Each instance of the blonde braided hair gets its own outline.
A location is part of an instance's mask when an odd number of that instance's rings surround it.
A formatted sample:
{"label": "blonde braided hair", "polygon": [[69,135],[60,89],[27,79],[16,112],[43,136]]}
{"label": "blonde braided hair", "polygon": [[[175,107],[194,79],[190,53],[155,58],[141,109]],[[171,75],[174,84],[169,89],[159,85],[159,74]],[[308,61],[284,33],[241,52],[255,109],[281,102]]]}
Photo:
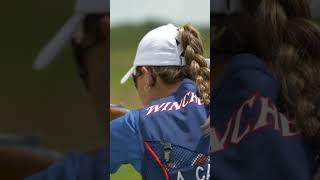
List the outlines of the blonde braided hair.
{"label": "blonde braided hair", "polygon": [[187,66],[185,67],[189,68],[190,76],[192,80],[196,82],[200,98],[203,100],[204,104],[209,104],[210,102],[210,70],[206,61],[204,57],[203,56],[204,50],[203,52],[203,47],[201,39],[200,34],[191,24],[187,24],[179,28],[179,34],[181,42],[182,47],[184,50],[184,55]]}

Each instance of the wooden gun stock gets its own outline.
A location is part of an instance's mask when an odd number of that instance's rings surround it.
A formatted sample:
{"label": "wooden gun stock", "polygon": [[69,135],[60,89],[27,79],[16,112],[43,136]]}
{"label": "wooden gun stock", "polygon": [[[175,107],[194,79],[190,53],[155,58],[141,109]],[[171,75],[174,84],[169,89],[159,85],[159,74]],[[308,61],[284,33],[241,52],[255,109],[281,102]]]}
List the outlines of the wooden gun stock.
{"label": "wooden gun stock", "polygon": [[110,115],[109,113],[110,121],[111,121],[119,117],[124,115],[129,112],[129,110],[120,105],[116,104],[110,104]]}
{"label": "wooden gun stock", "polygon": [[30,149],[26,149],[12,146],[0,145],[0,167],[1,171],[0,175],[0,179],[7,180],[20,180],[27,177],[32,175],[40,171],[45,169],[51,165],[55,160],[42,155],[37,153]]}

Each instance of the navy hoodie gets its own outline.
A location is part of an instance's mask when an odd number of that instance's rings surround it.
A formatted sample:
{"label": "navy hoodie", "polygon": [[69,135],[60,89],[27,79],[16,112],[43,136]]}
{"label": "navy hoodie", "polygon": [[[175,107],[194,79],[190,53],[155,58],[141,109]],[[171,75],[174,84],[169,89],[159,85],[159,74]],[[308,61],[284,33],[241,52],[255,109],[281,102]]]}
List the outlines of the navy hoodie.
{"label": "navy hoodie", "polygon": [[231,63],[227,65],[223,75],[215,85],[212,96],[213,98],[212,102],[211,121],[213,147],[211,156],[213,164],[211,167],[211,173],[214,180],[306,180],[311,179],[315,171],[315,155],[299,134],[296,127],[295,122],[289,119],[286,114],[279,99],[278,83],[262,60],[255,56],[250,54],[240,54],[233,57]]}

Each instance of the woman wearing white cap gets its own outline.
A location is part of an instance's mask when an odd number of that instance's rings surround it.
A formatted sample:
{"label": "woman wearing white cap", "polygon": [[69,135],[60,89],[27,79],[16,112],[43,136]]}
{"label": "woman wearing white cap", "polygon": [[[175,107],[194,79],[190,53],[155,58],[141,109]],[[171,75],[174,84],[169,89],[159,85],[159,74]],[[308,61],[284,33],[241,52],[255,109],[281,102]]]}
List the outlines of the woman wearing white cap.
{"label": "woman wearing white cap", "polygon": [[54,57],[64,46],[67,42],[71,43],[74,54],[74,59],[76,63],[79,75],[85,86],[88,94],[92,97],[97,110],[99,128],[97,132],[103,132],[104,138],[101,146],[87,153],[75,152],[66,154],[64,158],[53,162],[51,166],[25,179],[30,180],[100,180],[104,180],[108,179],[107,170],[108,172],[107,150],[106,146],[107,142],[106,137],[107,137],[105,123],[107,116],[105,112],[107,106],[107,81],[106,77],[109,54],[109,16],[108,11],[109,2],[105,0],[77,0],[76,11],[72,17],[52,40],[48,44],[36,59],[34,66],[35,69],[42,69],[52,62]]}
{"label": "woman wearing white cap", "polygon": [[111,122],[110,127],[110,169],[111,173],[115,173],[122,164],[131,164],[142,175],[143,179],[193,179],[209,179],[209,171],[210,167],[209,156],[209,138],[204,135],[202,127],[208,117],[210,98],[209,94],[210,82],[210,72],[209,67],[203,55],[203,48],[199,33],[192,25],[188,24],[179,28],[169,24],[155,29],[146,34],[139,44],[135,59],[133,66],[122,79],[120,83],[124,83],[131,75],[134,83],[144,107],[138,110],[132,110],[127,114]]}

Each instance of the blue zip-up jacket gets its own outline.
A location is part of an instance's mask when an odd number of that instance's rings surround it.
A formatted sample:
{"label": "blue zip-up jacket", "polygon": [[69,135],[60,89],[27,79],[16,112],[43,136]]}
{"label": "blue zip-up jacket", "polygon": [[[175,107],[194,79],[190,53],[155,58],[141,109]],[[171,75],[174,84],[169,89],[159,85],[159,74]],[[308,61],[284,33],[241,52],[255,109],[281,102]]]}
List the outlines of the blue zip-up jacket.
{"label": "blue zip-up jacket", "polygon": [[140,110],[131,110],[128,114],[113,121],[110,125],[110,169],[112,173],[117,171],[120,165],[129,163],[133,165],[137,171],[139,171],[143,179],[151,180],[180,179],[188,180],[201,179],[209,179],[210,175],[209,154],[209,137],[205,137],[201,127],[207,119],[209,111],[197,95],[197,89],[195,84],[189,79],[185,79],[181,83],[180,87],[168,97],[159,99],[151,103]]}

